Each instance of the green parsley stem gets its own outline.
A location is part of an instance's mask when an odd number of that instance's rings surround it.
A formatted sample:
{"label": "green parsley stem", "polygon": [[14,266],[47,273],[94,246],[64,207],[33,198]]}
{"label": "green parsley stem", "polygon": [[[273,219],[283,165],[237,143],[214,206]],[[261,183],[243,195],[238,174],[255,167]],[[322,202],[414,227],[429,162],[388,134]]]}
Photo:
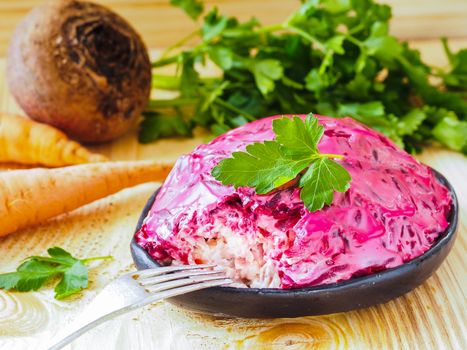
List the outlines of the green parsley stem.
{"label": "green parsley stem", "polygon": [[93,257],[79,260],[84,264],[86,264],[92,261],[99,260],[106,260],[113,259],[113,257],[109,255],[110,256],[103,256]]}
{"label": "green parsley stem", "polygon": [[360,48],[361,47],[363,46],[363,43],[359,40],[351,35],[347,34],[343,34],[347,40],[351,42]]}
{"label": "green parsley stem", "polygon": [[178,97],[180,98],[168,99],[153,99],[149,101],[147,106],[146,109],[149,110],[160,108],[165,108],[179,106],[189,105],[193,105],[199,102],[199,99],[195,98],[188,98]]}
{"label": "green parsley stem", "polygon": [[[173,90],[178,91],[180,88],[180,77],[176,76],[157,74],[152,74],[152,87],[155,88],[167,90]],[[209,84],[215,82],[220,79],[216,77],[203,77],[198,79],[205,84]]]}
{"label": "green parsley stem", "polygon": [[180,88],[180,80],[178,77],[165,75],[153,74],[151,84],[153,88],[155,88],[167,90],[179,90]]}
{"label": "green parsley stem", "polygon": [[[183,54],[177,54],[167,58],[161,58],[156,61],[151,63],[151,67],[153,68],[157,68],[180,62],[182,55]],[[202,52],[205,47],[207,43],[208,42],[202,42],[196,46],[192,49],[191,48],[190,53],[194,56],[195,56],[200,52]]]}
{"label": "green parsley stem", "polygon": [[39,256],[32,256],[26,259],[27,260],[33,260],[45,262],[56,264],[61,263],[61,261],[56,258],[47,257]]}
{"label": "green parsley stem", "polygon": [[349,29],[348,33],[352,35],[356,33],[360,32],[360,31],[365,29],[365,25],[362,23],[359,24],[354,27],[350,29]]}
{"label": "green parsley stem", "polygon": [[448,42],[446,37],[441,37],[441,42],[445,53],[448,58],[450,64],[453,64],[455,59],[453,54],[448,45]]}
{"label": "green parsley stem", "polygon": [[192,39],[197,36],[201,33],[201,29],[197,29],[186,36],[180,39],[176,42],[168,47],[161,53],[160,58],[161,59],[165,59],[168,55],[169,53],[175,49],[180,47],[188,42]]}
{"label": "green parsley stem", "polygon": [[327,51],[320,65],[319,70],[319,75],[323,75],[325,72],[329,64],[329,60],[332,59],[333,53],[334,55],[334,50],[330,49],[332,50]]}
{"label": "green parsley stem", "polygon": [[317,46],[320,50],[325,52],[326,48],[324,44],[319,40],[305,31],[299,28],[289,24],[285,24],[285,28],[289,29],[291,31],[296,33]]}
{"label": "green parsley stem", "polygon": [[285,29],[285,24],[281,23],[280,24],[276,24],[264,26],[255,30],[255,33],[261,34],[262,33],[268,33],[280,30]]}
{"label": "green parsley stem", "polygon": [[281,79],[282,82],[287,85],[293,87],[297,89],[303,90],[304,89],[304,85],[293,80],[284,75]]}
{"label": "green parsley stem", "polygon": [[175,55],[168,58],[163,58],[158,60],[154,62],[152,62],[151,66],[152,68],[156,68],[168,65],[174,63],[176,63],[179,59],[180,55]]}
{"label": "green parsley stem", "polygon": [[332,158],[343,159],[344,157],[343,155],[335,154],[318,154],[319,158]]}
{"label": "green parsley stem", "polygon": [[256,120],[256,118],[242,110],[219,98],[216,98],[214,102],[215,103],[238,114],[243,116],[249,120],[252,121]]}

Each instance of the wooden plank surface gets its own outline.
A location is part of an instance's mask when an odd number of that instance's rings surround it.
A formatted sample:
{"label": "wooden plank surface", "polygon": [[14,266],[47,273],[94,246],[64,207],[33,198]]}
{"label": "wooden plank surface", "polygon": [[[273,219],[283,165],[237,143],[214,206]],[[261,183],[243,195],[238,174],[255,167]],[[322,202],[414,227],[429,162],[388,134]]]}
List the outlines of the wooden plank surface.
{"label": "wooden plank surface", "polygon": [[[441,36],[456,37],[467,37],[467,0],[445,0],[441,2],[437,0],[386,0],[382,2],[392,5],[394,17],[391,30],[397,36],[408,39],[437,38]],[[190,20],[179,10],[170,6],[168,0],[95,0],[100,3],[108,6],[129,20],[141,34],[149,47],[164,47],[172,44],[175,40],[192,31],[195,27],[194,23]],[[208,8],[215,5],[219,7],[221,11],[247,20],[253,15],[266,24],[283,22],[288,15],[299,6],[298,0],[209,0],[205,2]],[[0,56],[5,55],[8,41],[18,21],[35,5],[44,3],[51,0],[0,0]]]}
{"label": "wooden plank surface", "polygon": [[[460,154],[440,149],[430,149],[418,158],[440,171],[452,182],[459,197],[461,210],[459,234],[452,252],[436,274],[414,291],[387,304],[357,311],[318,317],[305,317],[294,319],[258,320],[226,319],[202,316],[162,303],[125,315],[94,330],[74,343],[71,349],[101,350],[106,349],[278,349],[286,348],[323,349],[467,349],[466,279],[467,189],[465,177],[467,173],[467,159]],[[140,211],[157,184],[146,184],[125,191],[82,208],[38,228],[30,229],[0,240],[0,271],[10,271],[24,258],[32,254],[41,254],[52,245],[62,246],[78,256],[113,255],[115,260],[101,264],[90,273],[91,287],[72,300],[59,302],[54,299],[50,290],[24,294],[0,291],[0,349],[42,349],[57,328],[70,321],[96,294],[109,280],[133,268],[129,251],[129,242]],[[115,142],[98,149],[115,160],[134,159],[155,159],[174,160],[181,154],[188,152],[204,140],[203,136],[184,140],[166,140],[143,146],[136,142],[135,131]],[[0,75],[0,111],[20,112],[7,90],[4,75]],[[437,43],[427,42],[416,44],[426,56],[441,60]],[[4,61],[0,61],[0,72],[4,72]]]}
{"label": "wooden plank surface", "polygon": [[[74,343],[69,349],[101,350],[114,349],[175,349],[454,349],[467,349],[466,255],[467,251],[467,159],[460,154],[442,149],[430,148],[418,158],[445,174],[454,187],[459,197],[461,210],[458,237],[451,254],[435,275],[414,291],[387,304],[356,311],[319,317],[305,317],[294,319],[256,320],[228,319],[203,316],[162,303],[125,315],[94,330]],[[32,254],[41,254],[52,245],[62,246],[78,256],[113,255],[115,260],[98,264],[90,273],[90,288],[71,300],[55,301],[51,290],[46,290],[25,294],[0,291],[0,349],[43,349],[47,341],[59,328],[72,319],[96,294],[104,285],[117,276],[134,268],[129,252],[129,242],[139,214],[146,200],[159,184],[149,183],[129,189],[51,221],[41,227],[30,229],[0,240],[0,272],[12,270],[22,259]],[[151,0],[104,0],[137,25],[151,46],[163,46],[172,42],[190,28],[190,24],[167,7],[167,1]],[[446,0],[440,6],[438,2],[416,0],[410,1],[392,0],[397,6],[394,12],[400,19],[421,17],[419,24],[408,23],[422,29],[422,23],[435,23],[425,35],[410,27],[397,26],[406,35],[423,37],[442,34],[439,30],[454,30],[456,26],[437,28],[438,19],[445,17],[455,24],[466,19],[466,0]],[[95,148],[115,160],[138,159],[174,160],[204,141],[203,134],[193,139],[163,140],[144,146],[137,144],[134,131],[114,143]],[[251,1],[217,0],[208,3],[217,3],[230,12],[246,16],[251,12],[268,22],[274,22],[296,5],[295,1]],[[12,1],[0,0],[0,56],[13,23],[38,0]],[[431,64],[444,65],[445,59],[437,41],[418,41],[413,43]],[[5,62],[0,59],[0,111],[20,112],[7,90],[4,74]],[[460,38],[454,42],[454,48],[467,47],[467,39]],[[164,16],[155,18],[152,10],[164,11]],[[467,29],[466,25],[457,28],[458,34]]]}

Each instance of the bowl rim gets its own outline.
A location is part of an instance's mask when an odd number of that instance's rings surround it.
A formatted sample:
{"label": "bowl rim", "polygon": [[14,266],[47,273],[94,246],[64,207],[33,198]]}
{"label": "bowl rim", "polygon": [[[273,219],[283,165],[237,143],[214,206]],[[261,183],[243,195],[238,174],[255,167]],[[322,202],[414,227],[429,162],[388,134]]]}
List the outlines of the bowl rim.
{"label": "bowl rim", "polygon": [[[307,287],[302,287],[286,289],[274,288],[261,288],[219,287],[213,287],[204,289],[224,293],[246,295],[244,294],[270,296],[287,298],[324,292],[331,293],[341,291],[343,289],[358,288],[369,284],[373,284],[375,279],[381,282],[391,279],[404,272],[408,272],[439,251],[447,244],[451,241],[457,230],[459,210],[458,199],[454,189],[448,180],[440,173],[436,170],[430,167],[436,178],[440,183],[448,188],[452,201],[451,210],[447,217],[449,225],[438,237],[431,247],[427,251],[415,258],[398,266],[362,276],[354,277],[343,281]],[[147,251],[136,242],[135,237],[136,233],[138,232],[157,197],[160,186],[149,199],[141,215],[131,242],[132,250],[134,250],[133,245],[137,247],[140,253],[145,255],[146,258],[156,266],[162,266],[152,258]]]}

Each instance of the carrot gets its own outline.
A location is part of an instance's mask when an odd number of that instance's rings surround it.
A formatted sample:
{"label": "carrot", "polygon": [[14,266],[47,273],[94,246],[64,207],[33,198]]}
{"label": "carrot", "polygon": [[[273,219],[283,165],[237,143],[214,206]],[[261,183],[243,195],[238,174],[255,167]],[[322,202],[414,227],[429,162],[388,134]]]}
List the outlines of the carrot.
{"label": "carrot", "polygon": [[52,169],[37,168],[31,169],[0,172],[0,237],[23,228],[39,224],[52,217],[69,211],[119,191],[124,188],[151,181],[163,181],[171,169],[172,165],[156,163],[149,161],[132,161],[128,162],[111,162],[79,165]]}
{"label": "carrot", "polygon": [[55,167],[93,162],[101,162],[107,159],[103,156],[98,154],[92,153],[78,143],[69,139],[64,133],[48,125],[39,123],[23,117],[0,113],[0,162],[12,162],[24,164],[42,165],[50,167]]}

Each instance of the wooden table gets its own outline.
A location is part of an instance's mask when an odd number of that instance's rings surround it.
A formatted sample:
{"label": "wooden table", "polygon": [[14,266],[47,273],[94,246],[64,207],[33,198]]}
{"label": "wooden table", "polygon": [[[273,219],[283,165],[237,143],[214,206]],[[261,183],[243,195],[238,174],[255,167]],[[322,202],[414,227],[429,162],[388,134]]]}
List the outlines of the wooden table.
{"label": "wooden table", "polygon": [[[430,39],[445,36],[453,38],[460,38],[467,37],[467,0],[461,0],[398,0],[381,0],[393,7],[393,24],[391,29],[392,33],[402,38],[411,39]],[[179,10],[171,6],[168,0],[93,0],[110,7],[128,19],[142,35],[149,47],[166,47],[190,32],[195,28],[195,24]],[[221,11],[247,20],[253,15],[266,24],[278,23],[283,21],[287,15],[298,7],[298,0],[205,0],[207,7],[218,6]],[[52,0],[0,0],[0,55],[4,55],[11,35],[18,21],[35,5],[44,3]]]}
{"label": "wooden table", "polygon": [[[459,197],[461,210],[458,237],[452,252],[436,274],[416,290],[387,304],[356,311],[319,317],[305,317],[294,319],[254,320],[215,318],[199,315],[162,303],[142,309],[101,326],[75,342],[71,349],[248,349],[424,349],[467,349],[466,277],[467,191],[467,159],[460,154],[442,149],[431,148],[419,156],[420,160],[442,172],[452,183]],[[143,205],[158,184],[150,183],[126,190],[53,220],[38,228],[30,229],[0,240],[0,271],[9,271],[15,268],[20,260],[30,255],[41,254],[52,245],[62,246],[78,256],[113,255],[114,261],[101,263],[90,271],[90,288],[71,300],[59,302],[53,299],[53,293],[47,289],[32,293],[7,293],[0,290],[0,349],[41,349],[60,326],[72,319],[96,294],[111,279],[133,268],[128,245],[137,219]],[[182,140],[166,140],[143,146],[137,144],[134,131],[116,142],[95,148],[115,160],[138,159],[174,160],[204,141],[203,136]],[[441,65],[445,63],[439,43],[433,40],[412,41],[430,63]],[[20,112],[7,90],[4,75],[0,73],[0,111]],[[150,2],[138,1],[133,8],[128,7],[129,1],[109,1],[120,9],[127,9],[129,16],[147,6]],[[20,7],[24,10],[36,1],[26,0],[27,6],[0,0],[0,9]],[[458,39],[453,46],[457,48],[467,46],[467,39]],[[0,48],[6,43],[0,22]],[[242,11],[241,7],[262,1],[241,2],[236,11]],[[234,1],[223,1],[222,6],[234,8]],[[0,72],[4,72],[4,61],[0,59]],[[448,0],[442,4],[454,4],[456,0]],[[160,1],[153,1],[154,6],[163,6]],[[395,1],[401,7],[407,6],[401,1]]]}

